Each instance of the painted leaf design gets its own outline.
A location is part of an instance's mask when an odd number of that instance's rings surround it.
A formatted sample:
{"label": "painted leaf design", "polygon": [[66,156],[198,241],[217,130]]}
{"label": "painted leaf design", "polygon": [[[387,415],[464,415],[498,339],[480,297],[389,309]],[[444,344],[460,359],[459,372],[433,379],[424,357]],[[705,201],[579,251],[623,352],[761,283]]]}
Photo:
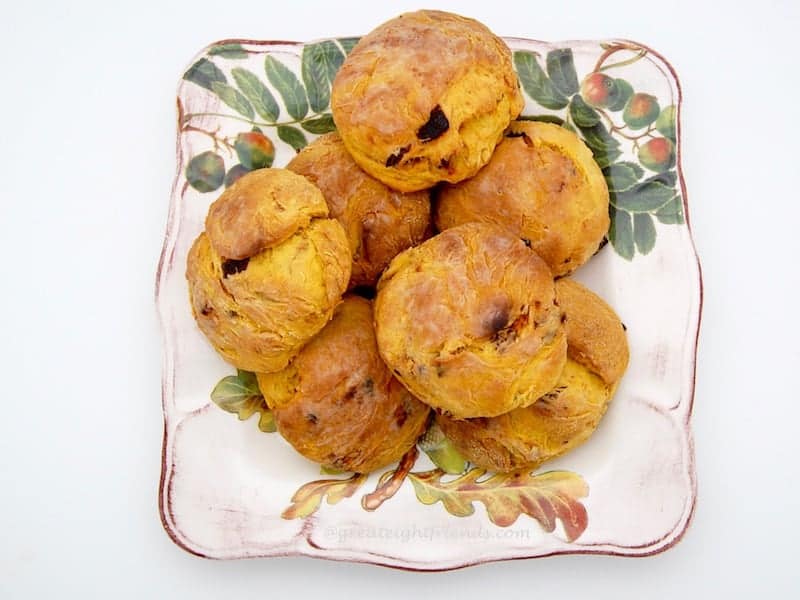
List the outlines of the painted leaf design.
{"label": "painted leaf design", "polygon": [[606,127],[599,122],[592,126],[579,126],[583,138],[585,142],[592,150],[596,150],[606,152],[611,149],[616,149],[620,146],[620,142],[610,134]]}
{"label": "painted leaf design", "polygon": [[516,51],[513,56],[515,66],[523,88],[527,94],[542,106],[552,109],[560,109],[567,106],[567,100],[547,76],[539,64],[535,53],[524,51]]}
{"label": "painted leaf design", "polygon": [[460,454],[444,434],[439,426],[434,422],[429,427],[423,435],[418,441],[419,448],[425,452],[436,467],[449,474],[461,474],[468,468],[469,464]]}
{"label": "painted leaf design", "polygon": [[240,44],[236,43],[228,43],[226,44],[220,44],[212,46],[208,51],[209,55],[215,56],[215,55],[230,59],[240,59],[247,58],[248,54]]}
{"label": "painted leaf design", "polygon": [[267,407],[266,403],[262,398],[262,402],[259,407],[260,413],[258,425],[260,431],[267,433],[273,433],[277,431],[277,427],[275,421],[273,412]]}
{"label": "painted leaf design", "polygon": [[683,224],[685,220],[683,213],[683,205],[681,195],[676,195],[669,201],[654,213],[656,217],[661,223],[668,224]]}
{"label": "painted leaf design", "polygon": [[298,152],[308,144],[307,140],[302,131],[294,127],[286,125],[277,126],[278,137]]}
{"label": "painted leaf design", "polygon": [[265,72],[270,83],[277,89],[283,100],[287,111],[294,119],[299,120],[304,118],[308,111],[308,103],[305,90],[295,74],[287,67],[273,57],[268,55],[265,60]]}
{"label": "painted leaf design", "polygon": [[352,51],[353,47],[357,44],[360,38],[356,37],[349,37],[347,38],[339,38],[337,40],[342,47],[346,54],[348,54]]}
{"label": "painted leaf design", "polygon": [[604,168],[615,162],[622,154],[619,148],[620,144],[618,140],[612,136],[603,123],[599,121],[591,126],[579,126],[580,134],[584,141],[591,150],[598,165],[602,168]]}
{"label": "painted leaf design", "polygon": [[669,187],[674,187],[677,182],[677,175],[675,170],[671,170],[656,174],[642,181],[642,185],[653,182],[657,182]]}
{"label": "painted leaf design", "polygon": [[302,53],[301,66],[301,72],[311,109],[315,112],[321,112],[328,108],[330,101],[330,88],[337,71],[341,66],[345,58],[344,54],[334,42],[330,40],[304,46]]}
{"label": "painted leaf design", "polygon": [[656,230],[651,216],[646,213],[638,213],[633,215],[634,240],[637,249],[641,254],[646,255],[654,248],[656,239]]}
{"label": "painted leaf design", "polygon": [[369,475],[355,474],[347,479],[330,479],[313,481],[302,486],[292,497],[290,506],[281,513],[282,518],[287,519],[305,518],[317,511],[323,499],[327,499],[328,504],[333,505],[345,498],[351,497],[366,480]]}
{"label": "painted leaf design", "polygon": [[580,95],[576,95],[571,98],[569,108],[572,119],[577,126],[582,127],[590,128],[599,123],[600,119],[600,114],[587,104]]}
{"label": "painted leaf design", "polygon": [[337,130],[331,114],[330,113],[326,113],[318,117],[304,120],[301,124],[302,128],[313,134],[324,134]]}
{"label": "painted leaf design", "polygon": [[674,189],[665,185],[658,181],[646,181],[633,187],[626,191],[617,193],[612,201],[615,206],[633,213],[645,213],[654,211],[667,203],[675,194]]}
{"label": "painted leaf design", "polygon": [[256,112],[264,119],[269,122],[274,122],[278,117],[280,112],[279,105],[270,91],[255,74],[248,70],[240,67],[232,69],[231,73],[237,86],[252,104]]}
{"label": "painted leaf design", "polygon": [[635,251],[633,235],[633,227],[631,215],[626,211],[610,206],[609,210],[611,222],[608,237],[609,241],[617,253],[622,257],[629,261],[633,258]]}
{"label": "painted leaf design", "polygon": [[205,58],[201,58],[190,67],[183,76],[184,80],[190,81],[212,92],[212,85],[214,82],[221,83],[227,83],[226,75],[213,63]]}
{"label": "painted leaf design", "polygon": [[636,185],[643,174],[643,169],[635,163],[629,162],[620,162],[608,166],[602,170],[608,186],[609,190],[613,192],[619,192],[627,190]]}
{"label": "painted leaf design", "polygon": [[546,55],[546,64],[547,72],[551,80],[561,93],[566,96],[570,96],[577,93],[579,89],[579,85],[573,59],[573,54],[571,48],[564,48],[551,51]]}
{"label": "painted leaf design", "polygon": [[383,503],[394,496],[400,488],[413,467],[415,463],[419,453],[415,445],[401,458],[401,459],[396,469],[384,472],[379,479],[378,485],[374,491],[367,494],[362,497],[362,507],[366,510],[373,511],[380,507]]}
{"label": "painted leaf design", "polygon": [[237,415],[240,421],[248,420],[255,413],[260,413],[259,422],[259,429],[264,432],[276,432],[274,418],[265,401],[258,387],[256,376],[248,371],[238,370],[237,375],[233,376],[227,376],[220,380],[212,391],[211,396],[212,401],[223,410]]}
{"label": "painted leaf design", "polygon": [[477,468],[449,482],[442,482],[443,471],[437,470],[409,474],[418,499],[423,503],[430,505],[440,501],[449,513],[462,517],[474,514],[474,502],[484,503],[489,518],[494,524],[503,527],[511,526],[523,513],[537,520],[546,532],[554,531],[557,519],[562,522],[568,541],[573,541],[579,537],[588,525],[588,516],[585,508],[579,499],[588,496],[588,486],[579,475],[566,471],[553,471],[535,475],[524,472],[494,474],[484,479],[486,471]]}
{"label": "painted leaf design", "polygon": [[542,115],[523,115],[519,116],[517,120],[524,121],[531,121],[544,122],[551,123],[563,126],[565,120],[560,117],[555,115],[550,115],[544,114]]}
{"label": "painted leaf design", "polygon": [[607,167],[615,162],[622,154],[617,148],[610,148],[606,150],[599,150],[591,148],[595,161],[601,169]]}
{"label": "painted leaf design", "polygon": [[226,84],[214,81],[211,85],[212,91],[227,105],[236,111],[249,119],[253,119],[255,115],[252,105],[243,94],[234,88]]}

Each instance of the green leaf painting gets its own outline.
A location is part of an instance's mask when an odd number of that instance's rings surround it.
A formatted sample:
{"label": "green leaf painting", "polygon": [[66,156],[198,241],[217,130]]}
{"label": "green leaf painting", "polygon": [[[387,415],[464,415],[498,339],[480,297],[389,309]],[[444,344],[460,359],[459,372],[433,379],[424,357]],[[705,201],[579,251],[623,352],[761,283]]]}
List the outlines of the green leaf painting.
{"label": "green leaf painting", "polygon": [[572,120],[578,127],[585,128],[591,128],[600,123],[600,114],[592,108],[582,99],[580,95],[574,95],[570,101],[569,109]]}
{"label": "green leaf painting", "polygon": [[[589,148],[607,183],[611,206],[610,247],[626,261],[653,251],[662,227],[685,224],[684,206],[677,173],[677,110],[674,97],[656,95],[630,67],[647,55],[648,50],[627,42],[599,43],[595,57],[579,56],[567,46],[543,51],[516,50],[511,57],[528,105],[518,119],[554,123],[578,135]],[[271,144],[281,143],[298,152],[317,136],[337,131],[330,105],[332,87],[337,73],[360,38],[350,37],[318,41],[301,47],[297,55],[298,63],[287,60],[285,51],[251,50],[236,41],[214,45],[186,71],[183,78],[219,98],[219,112],[183,114],[182,128],[205,138],[208,145],[188,161],[185,173],[188,185],[198,192],[209,193],[229,185],[253,167],[271,167],[271,160],[251,164],[241,159],[242,133],[252,130],[263,134],[264,155],[274,156]],[[204,129],[202,122],[194,121],[205,115],[246,124],[238,133]],[[258,61],[263,61],[263,72],[259,72]]]}
{"label": "green leaf painting", "polygon": [[610,211],[611,221],[608,237],[612,246],[619,255],[627,260],[631,260],[633,258],[635,251],[633,235],[633,227],[632,218],[629,212],[611,207]]}
{"label": "green leaf painting", "polygon": [[517,51],[513,56],[515,66],[523,88],[528,95],[545,108],[554,109],[561,109],[567,106],[567,99],[556,87],[546,74],[538,62],[537,55],[531,52],[523,51]]}
{"label": "green leaf painting", "polygon": [[578,92],[579,85],[573,59],[572,49],[566,48],[551,51],[547,54],[546,61],[547,74],[557,89],[565,96],[570,96]]}
{"label": "green leaf painting", "polygon": [[655,211],[668,202],[674,195],[674,189],[656,181],[652,181],[637,185],[624,192],[618,193],[612,202],[615,206],[633,213],[643,213]]}
{"label": "green leaf painting", "polygon": [[305,90],[294,72],[287,67],[272,56],[268,55],[265,59],[265,72],[268,80],[277,90],[284,102],[287,111],[292,118],[299,120],[304,118],[308,112],[309,108]]}
{"label": "green leaf painting", "polygon": [[238,88],[250,102],[260,117],[269,122],[273,122],[279,117],[280,111],[278,104],[270,91],[255,74],[244,68],[238,67],[231,70],[231,73]]}
{"label": "green leaf painting", "polygon": [[243,421],[249,419],[253,414],[259,413],[259,430],[266,432],[272,432],[276,430],[273,416],[266,404],[257,384],[256,376],[250,372],[239,370],[235,376],[227,376],[220,380],[211,392],[211,400],[223,410],[237,415],[239,419]]}
{"label": "green leaf painting", "polygon": [[278,137],[283,141],[290,145],[294,150],[298,152],[304,148],[308,144],[306,137],[300,129],[287,125],[282,125],[277,128]]}
{"label": "green leaf painting", "polygon": [[229,59],[243,59],[248,57],[248,54],[240,44],[236,43],[227,43],[223,44],[219,44],[212,46],[208,51],[209,56],[218,56]]}
{"label": "green leaf painting", "polygon": [[213,82],[222,83],[226,83],[227,79],[223,72],[212,62],[205,58],[201,58],[190,67],[183,76],[184,80],[192,82],[206,89],[211,90]]}
{"label": "green leaf painting", "polygon": [[608,185],[610,192],[620,192],[628,190],[634,186],[639,181],[643,174],[643,170],[638,164],[630,162],[619,162],[603,168],[603,173]]}
{"label": "green leaf painting", "polygon": [[345,59],[344,54],[332,40],[321,42],[304,46],[302,53],[301,72],[311,110],[315,112],[322,112],[329,107],[331,85],[336,74]]}
{"label": "green leaf painting", "polygon": [[633,216],[634,239],[637,250],[642,254],[647,254],[655,247],[656,232],[652,217],[646,213],[638,213]]}
{"label": "green leaf painting", "polygon": [[317,117],[304,120],[301,124],[302,128],[313,134],[323,134],[335,131],[336,129],[331,113],[326,113]]}
{"label": "green leaf painting", "polygon": [[345,53],[349,54],[358,42],[360,38],[356,37],[349,37],[347,38],[340,38],[337,40],[342,47]]}
{"label": "green leaf painting", "polygon": [[211,87],[212,91],[217,94],[222,101],[237,112],[249,119],[253,119],[255,115],[253,107],[245,96],[240,92],[234,88],[226,84],[218,82],[212,82]]}

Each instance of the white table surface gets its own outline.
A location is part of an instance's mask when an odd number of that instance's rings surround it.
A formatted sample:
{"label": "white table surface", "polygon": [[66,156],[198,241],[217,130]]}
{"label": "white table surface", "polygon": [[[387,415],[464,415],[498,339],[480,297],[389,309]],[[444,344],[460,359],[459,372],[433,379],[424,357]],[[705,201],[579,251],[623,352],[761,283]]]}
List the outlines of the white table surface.
{"label": "white table surface", "polygon": [[694,416],[699,493],[695,519],[682,543],[664,554],[648,559],[573,557],[507,562],[441,574],[422,574],[300,558],[218,562],[193,557],[174,546],[160,527],[156,499],[161,449],[160,340],[153,300],[153,284],[174,170],[174,87],[191,57],[208,42],[227,37],[303,40],[334,34],[359,34],[419,3],[291,2],[196,2],[186,3],[15,3],[0,17],[0,172],[1,324],[4,416],[0,421],[0,598],[108,597],[232,598],[481,597],[585,598],[799,597],[800,577],[795,551],[800,533],[798,346],[799,241],[800,89],[798,78],[800,4],[796,1],[731,2],[724,8],[701,2],[524,2],[427,2],[480,19],[499,34],[552,40],[615,37],[633,38],[659,50],[677,68],[684,90],[684,163],[693,229],[704,272],[705,293]]}

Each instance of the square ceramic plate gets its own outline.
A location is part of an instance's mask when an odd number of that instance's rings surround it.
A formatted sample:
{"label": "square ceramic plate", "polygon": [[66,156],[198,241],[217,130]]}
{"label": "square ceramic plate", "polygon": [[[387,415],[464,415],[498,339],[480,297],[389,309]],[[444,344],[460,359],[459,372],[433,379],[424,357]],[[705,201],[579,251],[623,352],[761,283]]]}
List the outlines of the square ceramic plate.
{"label": "square ceramic plate", "polygon": [[193,62],[178,87],[177,173],[157,281],[157,301],[164,337],[163,405],[165,423],[159,508],[166,531],[180,547],[203,557],[232,558],[298,555],[365,562],[417,570],[440,570],[497,560],[571,553],[593,553],[642,556],[664,551],[680,539],[692,516],[696,490],[690,419],[702,291],[699,266],[687,221],[686,193],[680,166],[679,86],[674,70],[660,55],[640,44],[622,40],[551,43],[508,38],[526,98],[525,118],[549,120],[576,131],[590,147],[607,176],[612,193],[610,243],[574,275],[609,301],[627,325],[631,354],[630,367],[597,433],[584,445],[538,471],[510,480],[473,469],[460,478],[435,471],[425,455],[407,457],[409,473],[386,482],[393,469],[364,478],[320,475],[319,467],[296,454],[278,435],[261,432],[255,419],[239,421],[212,404],[208,392],[233,369],[218,357],[196,327],[190,312],[184,270],[188,248],[201,229],[207,209],[228,180],[241,173],[236,144],[238,134],[255,131],[262,147],[274,146],[274,166],[284,166],[297,149],[334,126],[329,111],[330,82],[356,39],[329,39],[309,44],[232,40],[210,45]]}

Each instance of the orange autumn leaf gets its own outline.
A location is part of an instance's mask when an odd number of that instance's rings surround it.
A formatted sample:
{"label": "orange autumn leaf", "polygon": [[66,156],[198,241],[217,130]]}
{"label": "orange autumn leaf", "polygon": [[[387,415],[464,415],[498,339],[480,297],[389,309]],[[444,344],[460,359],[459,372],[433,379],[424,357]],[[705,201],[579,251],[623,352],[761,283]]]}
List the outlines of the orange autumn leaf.
{"label": "orange autumn leaf", "polygon": [[291,500],[292,504],[283,511],[281,515],[284,519],[304,518],[316,512],[325,497],[329,505],[335,504],[345,498],[351,497],[366,479],[368,475],[360,474],[355,474],[346,480],[334,479],[318,480],[307,483],[297,490]]}
{"label": "orange autumn leaf", "polygon": [[535,475],[523,471],[511,473],[494,474],[481,480],[487,473],[482,469],[476,468],[451,481],[441,481],[445,473],[438,469],[421,473],[410,473],[408,477],[411,481],[420,502],[430,505],[441,501],[445,509],[453,515],[464,517],[474,514],[474,502],[484,503],[489,518],[496,526],[507,527],[514,523],[521,514],[525,514],[538,521],[545,531],[553,533],[558,519],[562,522],[568,541],[573,541],[579,537],[588,525],[588,517],[585,507],[578,499],[588,496],[588,486],[579,475],[566,471],[553,471]]}

